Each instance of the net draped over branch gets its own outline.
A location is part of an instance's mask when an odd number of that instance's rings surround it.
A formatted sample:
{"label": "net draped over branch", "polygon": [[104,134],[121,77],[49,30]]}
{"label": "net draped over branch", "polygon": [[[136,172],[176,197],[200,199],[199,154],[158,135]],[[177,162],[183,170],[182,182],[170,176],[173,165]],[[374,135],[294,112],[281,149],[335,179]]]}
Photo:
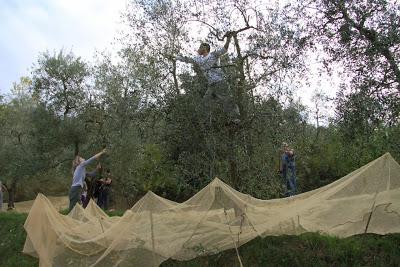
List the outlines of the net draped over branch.
{"label": "net draped over branch", "polygon": [[386,154],[336,181],[318,189],[285,199],[261,200],[239,192],[235,190],[217,178],[187,201],[182,203],[173,202],[149,192],[121,217],[109,217],[92,201],[85,210],[79,204],[67,215],[60,214],[43,194],[38,195],[31,209],[24,226],[27,232],[27,236],[23,252],[38,258],[41,266],[157,266],[167,259],[188,260],[199,256],[213,254],[239,246],[259,236],[282,235],[296,235],[306,232],[318,232],[343,237],[365,233],[383,234],[400,232],[400,166],[387,152]]}

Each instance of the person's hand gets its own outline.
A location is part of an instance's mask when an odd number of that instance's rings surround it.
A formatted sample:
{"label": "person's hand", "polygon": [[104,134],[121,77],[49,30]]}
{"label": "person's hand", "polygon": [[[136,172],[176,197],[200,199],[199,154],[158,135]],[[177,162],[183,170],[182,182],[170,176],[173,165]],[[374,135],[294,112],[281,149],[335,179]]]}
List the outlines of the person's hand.
{"label": "person's hand", "polygon": [[225,35],[227,38],[230,38],[235,35],[233,34],[236,34],[236,32],[232,31],[227,31]]}
{"label": "person's hand", "polygon": [[107,150],[105,147],[102,151],[102,154],[104,154],[108,151]]}

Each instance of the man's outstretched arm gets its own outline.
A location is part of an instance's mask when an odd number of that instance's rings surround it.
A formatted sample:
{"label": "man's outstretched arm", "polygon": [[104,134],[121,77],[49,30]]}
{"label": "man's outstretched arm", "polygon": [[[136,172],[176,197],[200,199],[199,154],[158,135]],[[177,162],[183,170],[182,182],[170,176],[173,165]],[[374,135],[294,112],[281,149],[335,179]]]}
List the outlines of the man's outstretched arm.
{"label": "man's outstretched arm", "polygon": [[221,56],[227,52],[233,35],[235,33],[231,32],[227,32],[225,35],[226,37],[226,41],[223,47],[219,49],[214,51],[213,53],[216,57],[220,57]]}

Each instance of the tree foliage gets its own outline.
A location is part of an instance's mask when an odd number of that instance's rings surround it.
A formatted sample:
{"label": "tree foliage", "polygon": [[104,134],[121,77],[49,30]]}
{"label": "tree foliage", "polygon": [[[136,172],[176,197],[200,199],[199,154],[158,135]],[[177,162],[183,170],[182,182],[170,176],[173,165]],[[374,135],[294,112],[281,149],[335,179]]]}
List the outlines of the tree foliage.
{"label": "tree foliage", "polygon": [[[114,178],[113,187],[117,200],[129,205],[149,190],[174,200],[184,200],[217,176],[238,189],[260,198],[272,198],[282,196],[282,182],[278,172],[280,143],[287,142],[296,150],[300,191],[306,191],[333,181],[387,151],[399,158],[399,84],[398,69],[399,47],[399,8],[392,3],[380,0],[355,2],[322,0],[293,2],[289,5],[260,4],[256,1],[245,0],[213,1],[172,0],[154,1],[131,0],[123,16],[129,28],[119,40],[122,47],[116,57],[99,53],[92,66],[71,52],[41,53],[33,68],[32,77],[23,79],[14,89],[14,95],[0,103],[1,136],[0,167],[7,184],[30,184],[31,179],[46,186],[42,188],[34,187],[35,192],[49,190],[67,192],[70,179],[70,161],[76,153],[89,157],[105,145],[110,153],[101,161],[106,168],[111,168]],[[207,87],[198,70],[174,60],[175,55],[192,55],[200,42],[208,41],[214,49],[223,44],[226,31],[234,32],[229,52],[221,58],[221,66],[231,87],[234,100],[240,107],[242,123],[238,126],[231,125],[217,100],[213,102],[210,109],[206,106],[203,97]],[[334,66],[342,66],[343,72],[347,77],[334,101],[336,115],[330,120],[324,119],[327,97],[323,92],[316,92],[313,101],[315,105],[312,113],[292,95],[299,86],[298,81],[307,76],[307,56],[320,50],[325,51],[319,56],[329,71],[335,72]]]}

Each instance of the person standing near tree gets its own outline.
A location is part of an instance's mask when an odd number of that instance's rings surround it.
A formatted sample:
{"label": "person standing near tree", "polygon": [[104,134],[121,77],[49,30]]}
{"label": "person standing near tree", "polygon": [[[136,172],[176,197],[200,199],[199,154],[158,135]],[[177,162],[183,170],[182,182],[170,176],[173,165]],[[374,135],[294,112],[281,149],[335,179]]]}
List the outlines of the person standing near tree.
{"label": "person standing near tree", "polygon": [[101,163],[98,163],[95,170],[86,173],[86,177],[85,180],[87,187],[87,192],[84,203],[83,201],[82,204],[85,209],[91,199],[99,197],[98,196],[97,192],[96,192],[98,180],[101,178],[103,168],[102,167]]}
{"label": "person standing near tree", "polygon": [[87,160],[86,160],[78,155],[74,159],[72,168],[73,174],[73,179],[69,194],[69,211],[71,211],[76,204],[76,203],[80,202],[84,181],[86,174],[86,166],[94,161],[98,159],[105,153],[106,153],[106,149],[103,149],[102,151],[93,156]]}
{"label": "person standing near tree", "polygon": [[296,194],[297,188],[296,166],[295,161],[295,156],[293,148],[289,148],[289,147],[287,143],[283,143],[283,149],[282,154],[280,160],[280,172],[286,184],[286,191],[285,196],[292,196]]}
{"label": "person standing near tree", "polygon": [[110,202],[111,190],[111,188],[112,180],[110,168],[106,170],[105,178],[100,179],[99,181],[101,184],[100,188],[98,201],[97,203],[99,207],[105,210],[108,210]]}
{"label": "person standing near tree", "polygon": [[207,81],[207,89],[204,98],[206,105],[209,106],[212,99],[217,99],[222,103],[224,111],[229,117],[231,122],[235,124],[240,123],[240,112],[238,107],[234,102],[230,92],[231,89],[219,64],[220,58],[223,54],[227,53],[231,39],[234,33],[235,32],[227,32],[225,46],[210,53],[210,45],[207,43],[202,43],[197,52],[198,56],[194,57],[176,56],[176,60],[192,64],[202,72]]}

